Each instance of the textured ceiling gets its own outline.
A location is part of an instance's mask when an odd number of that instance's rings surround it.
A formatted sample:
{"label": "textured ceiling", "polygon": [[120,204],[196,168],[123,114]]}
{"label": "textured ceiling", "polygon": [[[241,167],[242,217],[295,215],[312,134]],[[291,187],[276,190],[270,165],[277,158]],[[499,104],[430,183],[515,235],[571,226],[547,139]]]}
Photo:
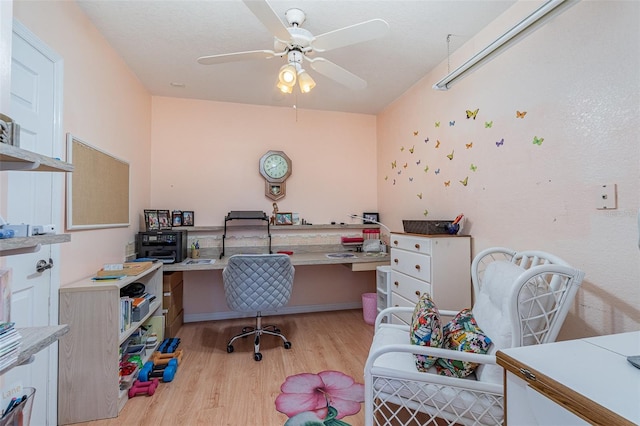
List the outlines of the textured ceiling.
{"label": "textured ceiling", "polygon": [[284,13],[291,8],[301,8],[307,15],[302,27],[317,35],[374,18],[381,18],[389,23],[390,30],[386,37],[317,54],[337,64],[367,81],[367,87],[362,90],[350,90],[308,68],[317,85],[309,94],[301,94],[297,88],[290,95],[282,94],[275,86],[278,70],[285,62],[284,57],[205,66],[197,63],[196,59],[201,56],[252,50],[273,49],[273,37],[241,0],[211,0],[207,1],[171,0],[156,1],[142,0],[77,0],[78,4],[108,41],[118,52],[152,95],[285,107],[296,105],[300,108],[372,114],[380,112],[447,57],[447,35],[452,33],[451,51],[455,50],[512,5],[515,1],[401,0],[366,1],[352,0],[273,0],[268,2],[285,24]]}

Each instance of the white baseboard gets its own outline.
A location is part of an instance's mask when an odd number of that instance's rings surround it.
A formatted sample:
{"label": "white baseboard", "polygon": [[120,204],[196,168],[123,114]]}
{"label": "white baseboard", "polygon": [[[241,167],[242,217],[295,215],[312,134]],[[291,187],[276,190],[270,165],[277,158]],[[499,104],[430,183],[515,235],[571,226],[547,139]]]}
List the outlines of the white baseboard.
{"label": "white baseboard", "polygon": [[[362,309],[362,302],[348,302],[345,303],[314,305],[286,306],[276,311],[263,312],[262,316],[277,315],[281,315],[305,313],[329,311],[357,309]],[[184,323],[207,321],[254,317],[254,314],[241,312],[229,311],[216,313],[185,314],[184,319]]]}

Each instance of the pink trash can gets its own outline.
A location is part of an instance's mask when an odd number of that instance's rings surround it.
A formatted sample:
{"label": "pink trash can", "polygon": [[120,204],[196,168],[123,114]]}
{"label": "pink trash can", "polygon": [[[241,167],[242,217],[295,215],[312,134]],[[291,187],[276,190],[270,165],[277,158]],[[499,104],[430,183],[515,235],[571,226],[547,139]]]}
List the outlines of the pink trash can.
{"label": "pink trash can", "polygon": [[363,315],[365,323],[372,325],[374,325],[377,314],[377,293],[363,293],[362,297]]}

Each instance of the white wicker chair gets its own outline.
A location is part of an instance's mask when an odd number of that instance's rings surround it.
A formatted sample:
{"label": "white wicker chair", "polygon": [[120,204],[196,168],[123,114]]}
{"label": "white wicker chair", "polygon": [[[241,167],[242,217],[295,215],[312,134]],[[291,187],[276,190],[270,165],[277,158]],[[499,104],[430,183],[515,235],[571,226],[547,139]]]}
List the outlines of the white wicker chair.
{"label": "white wicker chair", "polygon": [[[473,259],[471,271],[475,301],[473,313],[478,325],[494,342],[489,352],[485,355],[409,344],[409,326],[405,324],[386,324],[381,321],[393,312],[412,312],[413,308],[388,308],[379,313],[375,325],[375,334],[365,367],[365,425],[423,425],[428,424],[499,425],[503,423],[503,394],[502,368],[496,364],[495,353],[499,349],[551,342],[555,341],[584,275],[582,271],[573,268],[557,257],[540,251],[517,252],[509,249],[498,247],[482,251]],[[434,367],[427,372],[419,372],[416,368],[413,353],[480,363],[474,374],[465,378],[454,378],[437,374]],[[439,310],[444,323],[458,312]]]}

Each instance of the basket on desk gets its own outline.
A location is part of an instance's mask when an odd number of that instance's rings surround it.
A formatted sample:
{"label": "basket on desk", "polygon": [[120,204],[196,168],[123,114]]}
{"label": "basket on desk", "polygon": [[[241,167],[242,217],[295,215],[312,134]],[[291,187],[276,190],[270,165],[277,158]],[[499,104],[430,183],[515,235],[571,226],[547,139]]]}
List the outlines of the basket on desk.
{"label": "basket on desk", "polygon": [[452,224],[452,220],[448,221],[444,220],[403,220],[404,232],[409,233],[432,235],[437,234],[448,234],[448,227]]}

